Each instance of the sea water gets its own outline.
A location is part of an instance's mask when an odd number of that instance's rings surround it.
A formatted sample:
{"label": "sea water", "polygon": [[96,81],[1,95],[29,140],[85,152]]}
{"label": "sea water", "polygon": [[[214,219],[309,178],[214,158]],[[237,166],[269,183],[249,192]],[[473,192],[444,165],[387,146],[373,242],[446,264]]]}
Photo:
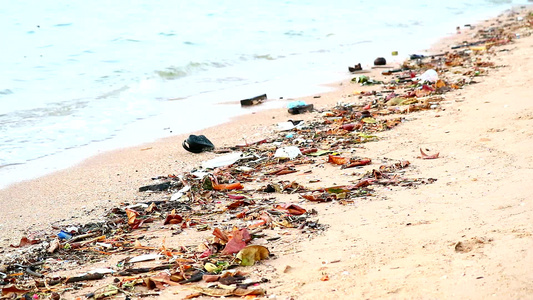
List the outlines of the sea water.
{"label": "sea water", "polygon": [[[324,84],[348,78],[347,66],[359,63],[369,67],[375,57],[382,56],[388,59],[401,61],[411,54],[426,48],[443,36],[455,33],[455,27],[485,19],[526,1],[451,0],[447,1],[340,0],[336,1],[303,0],[299,1],[276,0],[216,1],[212,0],[118,1],[98,0],[86,1],[45,0],[31,1],[2,1],[0,8],[0,189],[11,183],[43,175],[69,166],[99,152],[143,143],[174,134],[197,131],[251,111],[240,107],[238,100],[266,93],[270,99],[286,99],[319,93],[327,90]],[[256,109],[284,106],[286,101],[269,101]],[[390,51],[398,51],[400,55],[391,58]]]}

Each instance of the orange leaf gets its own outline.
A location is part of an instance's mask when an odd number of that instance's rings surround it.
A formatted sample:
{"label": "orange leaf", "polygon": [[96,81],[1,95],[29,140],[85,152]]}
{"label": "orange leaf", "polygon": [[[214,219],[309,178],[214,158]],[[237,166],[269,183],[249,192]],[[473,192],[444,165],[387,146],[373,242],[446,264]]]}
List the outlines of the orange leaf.
{"label": "orange leaf", "polygon": [[212,187],[213,187],[214,190],[222,191],[227,190],[239,190],[244,188],[242,184],[239,182],[231,184],[219,184],[213,183]]}
{"label": "orange leaf", "polygon": [[343,165],[349,162],[349,159],[344,157],[336,156],[332,155],[328,155],[328,162],[334,164],[339,165]]}
{"label": "orange leaf", "polygon": [[226,233],[219,229],[221,228],[216,227],[213,231],[213,233],[211,233],[222,241],[227,242],[229,239]]}
{"label": "orange leaf", "polygon": [[350,162],[346,165],[343,166],[343,168],[350,168],[358,166],[362,166],[367,165],[371,163],[371,159],[369,158],[363,158],[365,159],[354,160],[350,160]]}
{"label": "orange leaf", "polygon": [[137,212],[130,209],[126,209],[125,211],[128,219],[128,224],[130,225],[134,224],[138,215],[138,213]]}

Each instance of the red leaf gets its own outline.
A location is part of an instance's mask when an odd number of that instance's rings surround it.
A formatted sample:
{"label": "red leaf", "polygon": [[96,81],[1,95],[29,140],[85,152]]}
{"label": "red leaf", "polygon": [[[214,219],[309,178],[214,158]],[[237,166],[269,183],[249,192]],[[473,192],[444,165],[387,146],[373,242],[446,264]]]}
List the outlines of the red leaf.
{"label": "red leaf", "polygon": [[276,205],[275,209],[288,212],[289,214],[296,215],[301,215],[307,212],[305,209],[297,205],[293,204],[279,204],[277,205]]}
{"label": "red leaf", "polygon": [[239,251],[245,247],[246,247],[246,243],[251,240],[251,236],[246,228],[242,228],[244,229],[233,231],[233,236],[228,242],[222,252],[224,254],[231,254],[239,252]]}
{"label": "red leaf", "polygon": [[171,224],[178,224],[182,222],[183,220],[183,219],[180,215],[174,214],[168,214],[164,222],[164,225]]}
{"label": "red leaf", "polygon": [[356,125],[354,124],[343,124],[341,128],[347,131],[353,131],[355,129]]}
{"label": "red leaf", "polygon": [[245,196],[241,195],[228,194],[227,196],[231,199],[236,200],[241,200],[246,198]]}

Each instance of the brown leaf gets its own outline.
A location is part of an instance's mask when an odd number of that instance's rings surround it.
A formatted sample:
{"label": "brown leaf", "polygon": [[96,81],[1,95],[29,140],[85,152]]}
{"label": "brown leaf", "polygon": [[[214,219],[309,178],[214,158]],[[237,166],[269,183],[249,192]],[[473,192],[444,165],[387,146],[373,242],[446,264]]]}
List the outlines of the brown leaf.
{"label": "brown leaf", "polygon": [[125,210],[128,218],[128,224],[132,229],[136,229],[140,227],[143,224],[144,220],[140,220],[136,218],[139,214],[139,213],[135,211],[130,209],[127,209]]}
{"label": "brown leaf", "polygon": [[285,211],[288,213],[294,215],[301,215],[307,212],[305,209],[297,205],[293,204],[279,204],[275,206],[276,211],[277,210]]}
{"label": "brown leaf", "polygon": [[307,200],[314,202],[325,202],[329,200],[327,199],[321,198],[314,194],[306,193],[308,194],[300,194],[301,197]]}
{"label": "brown leaf", "polygon": [[231,210],[232,209],[239,208],[237,207],[251,205],[255,204],[255,202],[251,200],[237,200],[227,206],[227,208]]}
{"label": "brown leaf", "polygon": [[26,237],[22,237],[19,243],[19,245],[12,245],[11,243],[10,247],[16,248],[25,247],[31,245],[36,244],[40,242],[40,240],[34,239],[36,240],[31,240]]}
{"label": "brown leaf", "polygon": [[11,285],[2,288],[2,295],[5,295],[20,294],[29,292],[29,290],[25,290],[17,288],[15,285]]}
{"label": "brown leaf", "polygon": [[218,238],[222,241],[226,243],[227,243],[229,239],[226,233],[223,232],[220,228],[216,227],[213,231],[213,235]]}
{"label": "brown leaf", "polygon": [[179,224],[183,221],[183,217],[177,214],[170,214],[165,218],[164,225],[171,224]]}

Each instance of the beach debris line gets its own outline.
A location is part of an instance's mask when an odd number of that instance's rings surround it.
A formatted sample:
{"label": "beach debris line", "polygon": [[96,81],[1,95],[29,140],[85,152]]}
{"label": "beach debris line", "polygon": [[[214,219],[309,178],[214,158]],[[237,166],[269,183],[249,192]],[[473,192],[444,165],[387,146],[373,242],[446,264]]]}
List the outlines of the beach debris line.
{"label": "beach debris line", "polygon": [[207,151],[211,151],[214,150],[215,146],[213,144],[208,138],[203,135],[190,135],[182,144],[183,148],[188,151],[194,153],[199,153]]}
{"label": "beach debris line", "polygon": [[[81,225],[54,226],[55,234],[28,235],[3,255],[0,267],[0,285],[3,297],[71,299],[74,289],[80,289],[91,299],[158,296],[165,289],[189,298],[205,295],[217,297],[266,295],[264,284],[269,281],[259,270],[301,240],[306,240],[325,231],[329,225],[320,223],[318,211],[310,206],[323,202],[348,205],[384,192],[383,186],[414,187],[435,182],[435,178],[413,178],[409,176],[411,162],[404,159],[395,160],[376,157],[359,157],[352,154],[365,143],[379,141],[380,133],[394,128],[407,121],[404,115],[423,110],[439,109],[445,93],[472,83],[472,78],[484,74],[496,66],[486,58],[491,52],[460,49],[437,58],[425,57],[405,62],[400,71],[390,73],[395,79],[368,92],[361,92],[353,103],[343,103],[318,111],[310,109],[312,119],[304,122],[290,121],[282,125],[273,125],[271,134],[257,141],[220,149],[227,154],[189,171],[155,177],[160,183],[145,185],[137,199],[128,199],[108,211],[103,221]],[[527,33],[513,27],[504,27],[514,31],[480,31],[478,36],[493,43],[489,50],[511,42],[517,32],[526,37]],[[299,175],[319,174],[317,168],[346,169],[345,182],[322,185],[321,178],[308,178]],[[213,150],[214,145],[190,137],[183,143],[194,153]],[[467,252],[483,242],[461,241],[455,245],[455,252]],[[83,270],[93,260],[109,266],[91,272]],[[420,148],[421,159],[438,158],[439,154]],[[438,76],[423,80],[419,78],[428,70],[434,70]],[[279,149],[286,154],[276,156]],[[286,138],[288,129],[293,137]],[[325,273],[322,280],[330,280]]]}

